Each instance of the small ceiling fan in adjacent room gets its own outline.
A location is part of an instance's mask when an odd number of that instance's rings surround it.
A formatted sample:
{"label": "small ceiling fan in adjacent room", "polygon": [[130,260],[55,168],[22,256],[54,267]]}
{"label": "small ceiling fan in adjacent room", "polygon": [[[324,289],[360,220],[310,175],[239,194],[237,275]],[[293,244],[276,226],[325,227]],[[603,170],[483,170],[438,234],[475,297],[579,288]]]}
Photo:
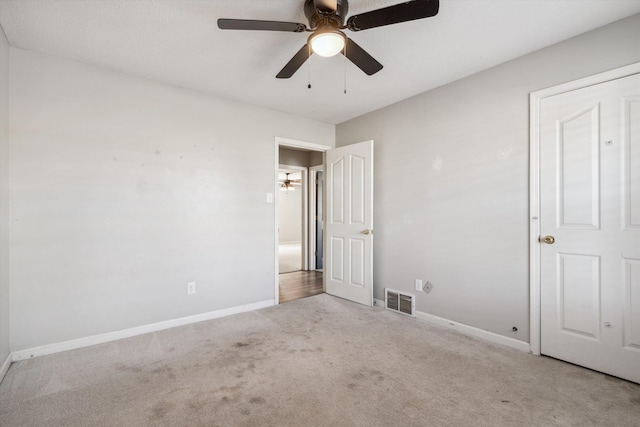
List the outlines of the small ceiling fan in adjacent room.
{"label": "small ceiling fan in adjacent room", "polygon": [[340,52],[367,75],[372,75],[384,68],[381,64],[355,42],[346,36],[342,30],[347,29],[354,32],[435,16],[439,10],[439,0],[413,0],[352,16],[345,20],[348,10],[348,0],[304,0],[304,13],[308,20],[308,26],[301,23],[274,21],[235,19],[218,19],[218,28],[226,30],[258,30],[292,32],[296,33],[311,32],[306,43],[293,57],[275,77],[280,78],[290,78],[305,62],[314,53],[326,57],[334,56]]}
{"label": "small ceiling fan in adjacent room", "polygon": [[286,177],[285,179],[281,179],[279,180],[280,184],[280,190],[285,192],[290,191],[295,191],[295,187],[293,186],[300,186],[301,184],[301,180],[297,179],[290,179],[289,177],[290,173],[286,173]]}

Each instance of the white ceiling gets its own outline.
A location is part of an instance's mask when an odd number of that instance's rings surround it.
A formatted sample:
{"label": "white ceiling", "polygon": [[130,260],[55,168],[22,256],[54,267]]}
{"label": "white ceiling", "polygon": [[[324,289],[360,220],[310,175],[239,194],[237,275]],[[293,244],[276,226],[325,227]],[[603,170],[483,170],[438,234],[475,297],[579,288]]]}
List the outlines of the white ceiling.
{"label": "white ceiling", "polygon": [[[306,23],[302,8],[303,0],[0,0],[0,22],[12,46],[85,62],[178,86],[336,124],[617,20],[640,12],[640,0],[441,0],[437,17],[347,34],[385,66],[383,70],[373,76],[367,76],[349,62],[346,66],[347,94],[343,94],[346,61],[340,56],[329,58],[312,57],[310,70],[305,64],[291,79],[275,79],[276,75],[305,42],[308,34],[296,33],[218,30],[216,22],[218,18],[263,19]],[[348,16],[402,2],[398,0],[351,0]],[[310,72],[312,89],[306,89]]]}

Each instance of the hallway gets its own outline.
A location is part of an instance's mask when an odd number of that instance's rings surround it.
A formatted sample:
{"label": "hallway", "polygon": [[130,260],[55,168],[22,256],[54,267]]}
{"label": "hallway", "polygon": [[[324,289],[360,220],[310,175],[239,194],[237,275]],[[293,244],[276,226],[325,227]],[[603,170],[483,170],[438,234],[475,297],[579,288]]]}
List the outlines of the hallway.
{"label": "hallway", "polygon": [[319,271],[296,271],[294,272],[279,274],[279,299],[280,303],[291,301],[323,293],[323,273]]}

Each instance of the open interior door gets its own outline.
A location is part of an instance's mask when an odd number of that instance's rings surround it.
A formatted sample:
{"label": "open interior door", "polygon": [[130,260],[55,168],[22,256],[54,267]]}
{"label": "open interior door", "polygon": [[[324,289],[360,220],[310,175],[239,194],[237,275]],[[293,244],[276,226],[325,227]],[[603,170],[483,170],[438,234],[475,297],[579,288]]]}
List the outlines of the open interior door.
{"label": "open interior door", "polygon": [[373,306],[373,273],[372,269],[373,219],[373,141],[367,141],[326,151],[325,164],[326,211],[325,222],[325,267],[324,272],[325,290],[329,294],[369,306]]}
{"label": "open interior door", "polygon": [[630,76],[562,93],[542,100],[540,119],[540,235],[541,321],[541,353],[635,382],[640,382],[640,189],[640,73]]}

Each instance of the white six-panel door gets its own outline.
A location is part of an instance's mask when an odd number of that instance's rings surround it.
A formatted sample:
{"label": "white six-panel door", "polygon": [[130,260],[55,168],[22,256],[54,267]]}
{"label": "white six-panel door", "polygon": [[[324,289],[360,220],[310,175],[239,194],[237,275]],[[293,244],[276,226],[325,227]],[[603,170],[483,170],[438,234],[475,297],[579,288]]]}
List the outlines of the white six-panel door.
{"label": "white six-panel door", "polygon": [[372,255],[373,233],[373,140],[341,147],[327,151],[325,161],[325,187],[326,195],[324,280],[327,293],[369,306],[373,306],[373,288]]}
{"label": "white six-panel door", "polygon": [[540,106],[540,218],[541,242],[540,261],[541,353],[636,382],[640,382],[640,75],[634,75],[542,99]]}

